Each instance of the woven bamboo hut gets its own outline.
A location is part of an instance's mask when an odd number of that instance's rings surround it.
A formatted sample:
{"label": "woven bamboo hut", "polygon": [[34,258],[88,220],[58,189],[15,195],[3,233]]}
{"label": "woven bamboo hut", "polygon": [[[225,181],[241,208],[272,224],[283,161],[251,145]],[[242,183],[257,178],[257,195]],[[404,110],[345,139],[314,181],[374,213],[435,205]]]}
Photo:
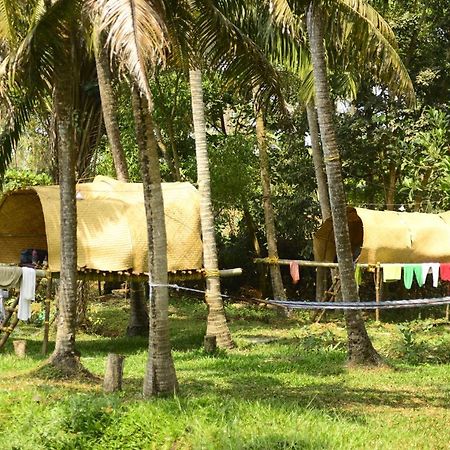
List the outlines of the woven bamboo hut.
{"label": "woven bamboo hut", "polygon": [[[415,213],[391,211],[377,211],[361,208],[348,207],[347,213],[350,237],[354,257],[360,263],[374,264],[379,263],[410,263],[433,262],[450,262],[450,212],[435,214]],[[327,219],[314,235],[314,254],[316,261],[327,262],[335,262],[336,252],[333,230],[332,219]]]}
{"label": "woven bamboo hut", "polygon": [[[92,183],[77,184],[77,212],[78,266],[80,270],[92,270],[112,272],[125,271],[135,274],[141,274],[148,271],[147,229],[142,184],[136,183],[122,183],[107,177],[97,176]],[[48,269],[52,272],[60,272],[60,211],[59,186],[41,186],[8,192],[0,201],[0,263],[18,264],[22,249],[33,248],[42,249],[48,251]],[[167,234],[168,271],[197,270],[202,267],[202,246],[200,230],[199,205],[199,193],[190,183],[162,183]]]}

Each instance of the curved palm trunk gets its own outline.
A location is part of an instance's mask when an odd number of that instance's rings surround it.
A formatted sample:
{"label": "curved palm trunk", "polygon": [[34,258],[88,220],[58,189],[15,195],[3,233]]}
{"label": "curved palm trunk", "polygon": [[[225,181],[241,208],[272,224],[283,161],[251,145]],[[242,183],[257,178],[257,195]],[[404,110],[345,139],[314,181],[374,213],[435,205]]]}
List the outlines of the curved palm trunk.
{"label": "curved palm trunk", "polygon": [[[118,180],[124,182],[129,182],[129,177],[128,166],[125,154],[120,138],[120,134],[118,120],[118,110],[116,98],[114,94],[112,83],[112,77],[108,53],[105,47],[105,40],[102,32],[99,37],[98,47],[95,57],[96,67],[104,121],[116,173]],[[142,293],[144,288],[142,284],[132,282],[130,285],[130,320],[127,330],[127,335],[132,336],[148,336],[148,317],[145,306],[145,297]]]}
{"label": "curved palm trunk", "polygon": [[[321,210],[322,220],[323,221],[330,217],[331,213],[325,169],[323,159],[323,153],[321,148],[316,109],[313,100],[306,105],[307,117],[311,141],[312,155],[318,191],[318,197]],[[327,272],[325,268],[319,267],[316,270],[316,300],[320,301],[324,298],[324,294],[326,289]]]}
{"label": "curved palm trunk", "polygon": [[102,32],[99,37],[98,49],[95,55],[98,82],[102,106],[104,124],[110,145],[117,177],[119,181],[125,182],[129,181],[128,167],[125,155],[120,139],[118,120],[117,106],[112,85],[112,78],[110,68],[108,55]]}
{"label": "curved palm trunk", "polygon": [[[273,207],[271,197],[271,193],[269,167],[269,158],[267,148],[267,143],[262,109],[255,109],[256,117],[256,132],[258,145],[260,166],[261,179],[263,194],[263,203],[267,243],[268,247],[268,254],[269,258],[274,260],[274,263],[278,258],[277,239]],[[279,264],[275,263],[269,265],[273,294],[275,299],[280,300],[286,299],[280,268]]]}
{"label": "curved palm trunk", "polygon": [[66,78],[61,78],[56,86],[54,98],[55,104],[60,191],[61,245],[61,258],[60,281],[58,300],[59,309],[55,349],[50,358],[50,363],[57,367],[67,374],[78,372],[79,364],[75,349],[76,317],[77,267],[77,252],[76,229],[77,225],[75,179],[74,123],[73,118],[71,80]]}
{"label": "curved palm trunk", "polygon": [[229,348],[233,346],[230,332],[226,320],[221,294],[216,243],[215,239],[211,197],[209,164],[207,151],[206,132],[201,74],[201,70],[190,70],[189,74],[191,91],[196,153],[199,192],[201,197],[200,210],[203,245],[204,266],[206,271],[206,293],[205,297],[208,307],[207,334],[216,336],[218,347]]}
{"label": "curved palm trunk", "polygon": [[[336,246],[336,250],[339,266],[343,301],[354,301],[359,298],[354,276],[354,270],[347,218],[345,196],[341,171],[340,157],[336,139],[333,121],[332,106],[328,85],[324,46],[324,39],[320,12],[319,7],[311,1],[309,8],[307,22],[313,68],[317,109],[329,190],[329,194]],[[373,347],[365,327],[364,322],[359,312],[350,311],[346,313],[346,318],[348,341],[348,353],[349,363],[358,364],[379,364],[381,360],[378,354]]]}
{"label": "curved palm trunk", "polygon": [[149,352],[143,390],[143,394],[147,397],[159,394],[173,394],[177,388],[177,380],[171,352],[168,313],[168,298],[167,247],[164,209],[157,146],[153,127],[152,106],[139,92],[138,87],[133,86],[133,109],[140,160],[141,172],[143,184],[148,233],[150,286],[149,313],[150,326],[149,331]]}

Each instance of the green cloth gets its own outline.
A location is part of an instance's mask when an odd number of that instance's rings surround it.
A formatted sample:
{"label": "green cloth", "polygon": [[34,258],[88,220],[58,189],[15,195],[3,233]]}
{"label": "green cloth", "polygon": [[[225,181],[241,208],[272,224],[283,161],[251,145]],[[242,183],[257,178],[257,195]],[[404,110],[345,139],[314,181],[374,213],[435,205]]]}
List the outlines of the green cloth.
{"label": "green cloth", "polygon": [[403,275],[404,285],[406,289],[410,289],[412,285],[414,276],[415,275],[416,280],[419,286],[423,286],[422,270],[422,266],[419,264],[405,264],[403,267]]}
{"label": "green cloth", "polygon": [[0,266],[0,287],[7,289],[11,288],[18,287],[22,274],[22,270],[20,267],[10,266]]}
{"label": "green cloth", "polygon": [[358,265],[356,265],[355,268],[355,281],[358,287],[361,285],[362,279],[362,274],[361,267]]}

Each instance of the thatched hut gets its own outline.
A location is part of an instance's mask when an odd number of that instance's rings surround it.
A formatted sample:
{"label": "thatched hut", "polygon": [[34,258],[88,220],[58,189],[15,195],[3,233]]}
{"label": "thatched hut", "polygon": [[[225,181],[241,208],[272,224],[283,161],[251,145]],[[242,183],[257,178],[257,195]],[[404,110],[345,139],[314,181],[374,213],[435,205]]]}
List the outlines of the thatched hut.
{"label": "thatched hut", "polygon": [[[112,272],[125,271],[140,274],[148,271],[147,230],[142,185],[137,183],[122,183],[107,177],[98,176],[92,183],[77,184],[78,244],[78,265],[80,269]],[[10,192],[4,195],[0,203],[0,263],[18,263],[22,249],[33,248],[48,250],[48,267],[51,272],[60,272],[60,211],[59,186],[40,186]],[[202,249],[199,213],[199,193],[190,183],[162,183],[167,234],[168,270],[173,271],[192,269],[200,269],[202,265]]]}
{"label": "thatched hut", "polygon": [[[361,208],[348,207],[347,213],[350,236],[353,253],[358,262],[371,264],[382,263],[450,262],[450,212],[436,214],[414,213],[391,211],[377,211]],[[328,218],[314,235],[314,256],[317,261],[333,262],[336,257],[332,220]]]}

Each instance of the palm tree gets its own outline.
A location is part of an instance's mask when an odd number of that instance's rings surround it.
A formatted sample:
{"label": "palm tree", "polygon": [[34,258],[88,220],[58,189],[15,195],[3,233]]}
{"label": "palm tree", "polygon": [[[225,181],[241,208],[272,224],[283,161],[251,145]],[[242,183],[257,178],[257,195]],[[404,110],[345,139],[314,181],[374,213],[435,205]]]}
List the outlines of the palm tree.
{"label": "palm tree", "polygon": [[[17,38],[3,62],[4,73],[2,94],[9,99],[14,107],[10,109],[9,124],[3,132],[1,141],[4,165],[8,162],[13,148],[31,111],[38,103],[37,99],[52,97],[52,91],[50,86],[54,86],[54,103],[57,149],[60,166],[59,176],[61,185],[60,193],[61,215],[61,266],[58,325],[55,349],[48,362],[68,375],[75,374],[82,370],[75,348],[76,308],[76,272],[77,268],[75,180],[75,163],[76,159],[75,142],[74,101],[78,78],[73,76],[72,69],[77,66],[76,53],[75,27],[77,23],[74,18],[79,10],[77,2],[55,2],[52,6],[38,2],[30,12],[28,19],[28,27],[23,34]],[[11,8],[4,11],[11,13]]]}
{"label": "palm tree", "polygon": [[149,243],[150,305],[149,309],[150,315],[149,352],[143,390],[144,396],[148,397],[158,394],[173,394],[177,387],[177,380],[171,352],[168,317],[168,281],[165,218],[157,147],[152,116],[152,108],[147,99],[141,93],[138,87],[134,86],[132,91],[133,109],[140,160],[141,175],[143,181]]}
{"label": "palm tree", "polygon": [[[311,3],[308,13],[308,30],[314,75],[315,95],[317,105],[319,124],[321,132],[325,165],[327,173],[331,209],[336,246],[336,250],[339,266],[342,296],[344,300],[350,300],[354,301],[359,298],[354,275],[354,268],[347,220],[346,203],[341,170],[340,157],[333,124],[333,109],[329,92],[323,42],[324,38],[319,6]],[[346,316],[348,340],[348,357],[350,363],[380,365],[381,359],[373,347],[359,312],[347,311]]]}
{"label": "palm tree", "polygon": [[278,257],[277,239],[274,214],[272,201],[270,181],[270,168],[268,151],[268,147],[265,130],[263,108],[255,106],[256,122],[256,132],[259,154],[261,180],[263,195],[263,201],[266,236],[268,248],[268,255],[272,262],[269,266],[273,294],[275,299],[280,300],[286,299],[279,263],[277,263]]}
{"label": "palm tree", "polygon": [[216,336],[217,346],[230,349],[233,345],[230,332],[227,324],[221,295],[218,262],[212,209],[210,179],[209,162],[207,151],[206,128],[204,113],[204,108],[201,71],[197,69],[190,69],[189,76],[191,91],[195,141],[198,179],[198,186],[201,200],[200,205],[200,211],[203,245],[203,256],[206,275],[206,293],[205,298],[208,306],[207,335]]}
{"label": "palm tree", "polygon": [[105,43],[105,38],[103,32],[95,32],[96,42],[95,60],[96,64],[97,76],[101,100],[103,114],[103,118],[112,154],[117,177],[119,181],[125,182],[129,181],[128,167],[125,155],[120,139],[120,134],[118,122],[117,102],[114,95],[112,81],[112,75],[110,67],[110,60]]}
{"label": "palm tree", "polygon": [[[353,56],[359,63],[372,57],[369,67],[386,81],[394,92],[404,92],[412,98],[412,85],[404,67],[394,48],[395,40],[389,27],[379,14],[363,0],[337,0],[327,3],[317,0],[305,2],[301,1],[275,0],[273,14],[276,20],[293,26],[295,35],[302,23],[296,17],[303,16],[307,6],[307,27],[314,78],[315,97],[327,176],[331,210],[335,237],[343,300],[357,300],[358,296],[354,275],[353,261],[347,222],[346,203],[341,171],[340,157],[337,145],[333,122],[333,107],[330,97],[327,76],[327,68],[325,56],[323,23],[330,23],[334,32],[338,31],[340,36],[346,36],[346,40],[335,38],[342,53],[345,42],[359,43],[345,53],[348,60]],[[351,312],[346,314],[348,341],[348,361],[353,364],[380,364],[381,359],[374,349],[368,336],[362,318],[358,313]],[[376,60],[383,57],[383,63],[377,65]],[[329,58],[337,57],[330,51]]]}

